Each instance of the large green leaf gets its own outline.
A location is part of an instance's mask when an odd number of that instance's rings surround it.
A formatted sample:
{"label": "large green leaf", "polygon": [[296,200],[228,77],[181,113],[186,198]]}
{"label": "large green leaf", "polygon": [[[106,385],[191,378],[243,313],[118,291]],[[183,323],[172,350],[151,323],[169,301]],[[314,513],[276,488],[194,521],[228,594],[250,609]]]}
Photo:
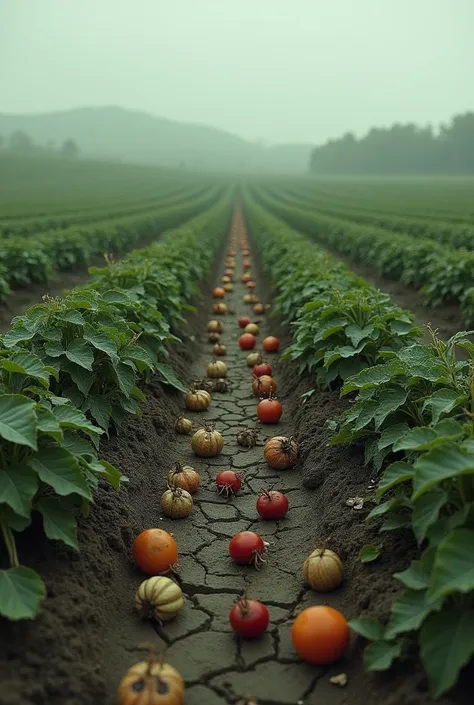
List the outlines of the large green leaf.
{"label": "large green leaf", "polygon": [[408,394],[407,390],[400,387],[398,387],[385,391],[382,393],[376,413],[374,414],[375,428],[378,429],[387,417],[403,405],[407,398]]}
{"label": "large green leaf", "polygon": [[91,500],[91,493],[85,478],[76,459],[69,451],[64,448],[58,447],[46,447],[39,450],[37,454],[30,459],[29,463],[33,469],[37,472],[41,480],[55,490],[58,495],[65,496],[71,494],[78,494],[86,499]]}
{"label": "large green leaf", "polygon": [[100,427],[107,430],[109,426],[111,409],[110,405],[104,398],[99,395],[90,395],[86,400],[85,404],[83,407],[86,411],[88,410]]}
{"label": "large green leaf", "polygon": [[15,444],[27,446],[33,449],[37,449],[37,421],[35,411],[36,403],[32,400],[22,395],[10,394],[5,394],[0,396],[0,437]]}
{"label": "large green leaf", "polygon": [[22,517],[29,518],[31,513],[31,502],[37,490],[38,484],[38,479],[35,472],[29,467],[25,465],[10,465],[0,471],[0,504],[7,504],[14,512]]}
{"label": "large green leaf", "polygon": [[377,499],[379,499],[389,490],[402,483],[412,479],[413,475],[413,466],[405,462],[398,461],[389,465],[383,474],[379,483],[376,494]]}
{"label": "large green leaf", "polygon": [[117,346],[114,340],[108,335],[104,333],[97,332],[93,326],[87,326],[84,332],[84,339],[91,343],[92,346],[101,351],[106,353],[112,360],[117,360]]}
{"label": "large green leaf", "polygon": [[31,340],[35,335],[34,331],[29,330],[25,327],[21,325],[17,325],[12,328],[4,335],[2,339],[2,343],[8,348],[13,347],[19,343],[27,340]]}
{"label": "large green leaf", "polygon": [[83,431],[84,433],[91,434],[103,434],[103,429],[92,424],[80,410],[73,406],[67,405],[63,405],[54,407],[53,413],[62,428],[70,428]]}
{"label": "large green leaf", "polygon": [[423,410],[428,408],[431,410],[432,420],[435,424],[444,415],[448,414],[457,406],[465,400],[465,396],[462,396],[454,390],[448,388],[444,388],[436,391],[423,403]]}
{"label": "large green leaf", "polygon": [[119,362],[114,368],[118,384],[121,391],[126,397],[130,396],[132,390],[135,385],[136,374],[132,368],[124,362]]}
{"label": "large green leaf", "polygon": [[58,441],[61,441],[63,437],[63,433],[55,416],[51,410],[38,404],[37,409],[37,413],[38,431],[53,438]]}
{"label": "large green leaf", "polygon": [[431,491],[423,495],[417,500],[414,503],[412,515],[412,528],[418,543],[421,544],[425,537],[430,526],[437,520],[440,510],[447,501],[449,496],[447,492],[438,487],[434,487]]}
{"label": "large green leaf", "polygon": [[359,550],[359,560],[363,563],[373,562],[375,560],[379,557],[381,550],[381,546],[370,544],[366,544]]}
{"label": "large green leaf", "polygon": [[392,605],[392,613],[385,632],[385,639],[392,640],[398,635],[402,633],[418,629],[430,612],[439,610],[442,605],[442,598],[433,603],[426,600],[426,591],[422,590],[407,590],[402,597],[395,601]]}
{"label": "large green leaf", "polygon": [[468,593],[474,590],[474,561],[473,557],[474,537],[474,530],[463,528],[457,528],[443,540],[438,545],[433,567],[428,593],[429,600],[436,601],[439,597],[448,595],[454,592]]}
{"label": "large green leaf", "polygon": [[72,309],[68,310],[56,314],[57,319],[65,322],[80,326],[85,326],[85,320],[82,314],[77,310]]}
{"label": "large green leaf", "polygon": [[406,570],[401,572],[395,573],[394,577],[399,580],[406,587],[411,590],[424,590],[428,587],[435,556],[435,550],[429,547],[423,554],[420,560],[414,560]]}
{"label": "large green leaf", "polygon": [[9,359],[0,359],[0,365],[8,371],[17,373],[37,379],[46,389],[49,384],[49,374],[44,364],[38,355],[27,351],[20,351],[22,352],[12,353]]}
{"label": "large green leaf", "polygon": [[407,431],[409,427],[407,423],[403,422],[402,423],[398,423],[388,427],[383,430],[377,443],[377,447],[379,451],[380,451],[388,447],[393,446],[392,450],[395,451],[397,442]]}
{"label": "large green leaf", "polygon": [[170,366],[166,364],[158,361],[155,365],[156,368],[164,378],[164,383],[169,385],[173,387],[182,392],[186,392],[187,390],[183,383],[179,380]]}
{"label": "large green leaf", "polygon": [[76,521],[73,514],[69,509],[62,507],[58,499],[51,497],[43,497],[37,502],[36,507],[43,517],[43,524],[45,533],[48,538],[62,541],[76,550],[80,550],[77,540],[77,528]]}
{"label": "large green leaf", "polygon": [[371,641],[382,639],[384,634],[384,627],[378,620],[373,617],[367,616],[362,616],[362,617],[349,621],[348,626],[357,634]]}
{"label": "large green leaf", "polygon": [[436,448],[426,453],[416,460],[414,465],[413,486],[413,493],[412,497],[413,501],[442,481],[454,477],[470,474],[474,474],[474,454],[469,454],[465,452],[458,446],[451,443],[447,443],[441,447]]}
{"label": "large green leaf", "polygon": [[69,361],[65,361],[62,366],[62,369],[69,374],[72,380],[82,394],[87,397],[88,394],[94,381],[94,374],[90,371]]}
{"label": "large green leaf", "polygon": [[90,371],[94,360],[94,356],[89,344],[82,338],[76,338],[69,343],[65,352],[66,356],[70,361],[83,368]]}
{"label": "large green leaf", "polygon": [[433,694],[437,698],[450,689],[456,682],[461,668],[469,662],[474,653],[474,608],[464,608],[450,604],[437,614],[430,615],[423,624],[420,634],[420,652],[422,661],[429,678]]}
{"label": "large green leaf", "polygon": [[389,669],[396,658],[400,657],[402,648],[402,644],[383,640],[378,640],[368,645],[364,651],[364,666],[369,671],[383,671]]}
{"label": "large green leaf", "polygon": [[39,575],[33,570],[24,566],[19,566],[5,570],[0,570],[0,614],[9,619],[14,621],[24,619],[32,619],[38,614],[40,603],[46,596],[46,587]]}
{"label": "large green leaf", "polygon": [[409,430],[401,437],[398,440],[393,447],[393,451],[396,452],[400,450],[423,450],[425,446],[429,444],[438,437],[436,433],[431,427],[417,427]]}

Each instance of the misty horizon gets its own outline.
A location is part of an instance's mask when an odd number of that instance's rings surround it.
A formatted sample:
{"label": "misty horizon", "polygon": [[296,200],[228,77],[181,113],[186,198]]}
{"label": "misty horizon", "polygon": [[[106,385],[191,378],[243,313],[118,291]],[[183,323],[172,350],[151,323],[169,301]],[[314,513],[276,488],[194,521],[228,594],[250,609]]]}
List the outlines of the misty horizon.
{"label": "misty horizon", "polygon": [[360,137],[373,127],[412,122],[420,126],[446,124],[453,115],[473,109],[474,97],[465,94],[474,69],[474,54],[469,27],[474,26],[474,6],[467,0],[439,0],[435,7],[427,0],[391,2],[382,6],[374,0],[364,0],[356,5],[350,0],[342,0],[335,6],[318,7],[314,0],[277,1],[261,0],[257,6],[249,0],[224,5],[216,0],[179,0],[172,6],[159,1],[102,0],[98,5],[90,0],[65,4],[57,0],[44,0],[36,5],[26,0],[0,0],[0,60],[7,69],[0,78],[0,112],[10,114],[41,114],[87,107],[115,106],[187,124],[209,126],[254,142],[269,144],[321,144],[348,131]]}

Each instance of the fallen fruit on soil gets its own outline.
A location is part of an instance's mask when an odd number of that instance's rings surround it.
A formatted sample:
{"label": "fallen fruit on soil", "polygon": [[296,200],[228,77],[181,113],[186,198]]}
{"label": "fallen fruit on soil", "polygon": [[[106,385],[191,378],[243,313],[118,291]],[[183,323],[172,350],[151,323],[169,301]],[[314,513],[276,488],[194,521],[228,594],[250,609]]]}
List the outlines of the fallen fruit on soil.
{"label": "fallen fruit on soil", "polygon": [[184,417],[184,415],[179,415],[176,420],[175,425],[175,429],[178,433],[183,434],[189,434],[192,429],[192,421]]}
{"label": "fallen fruit on soil", "polygon": [[261,398],[264,397],[269,397],[272,393],[276,391],[277,387],[277,382],[271,377],[267,375],[263,375],[260,377],[255,377],[252,383],[252,390],[254,395]]}
{"label": "fallen fruit on soil", "polygon": [[255,336],[249,333],[243,333],[239,338],[238,342],[241,349],[245,350],[249,350],[255,348],[256,340]]}
{"label": "fallen fruit on soil", "polygon": [[259,302],[258,296],[254,293],[249,293],[244,295],[243,299],[244,303],[249,304],[254,304]]}
{"label": "fallen fruit on soil", "polygon": [[237,444],[249,448],[255,446],[257,442],[258,438],[258,429],[246,428],[238,432],[237,437]]}
{"label": "fallen fruit on soil", "polygon": [[236,600],[229,614],[229,620],[233,630],[237,635],[247,639],[254,639],[260,637],[267,629],[270,619],[268,610],[264,604],[259,601],[241,597]]}
{"label": "fallen fruit on soil", "polygon": [[223,326],[221,322],[216,320],[212,320],[208,322],[207,327],[208,332],[213,332],[222,333],[223,331]]}
{"label": "fallen fruit on soil", "polygon": [[262,361],[262,357],[260,352],[256,351],[257,352],[250,353],[247,357],[247,364],[249,367],[253,367],[258,364]]}
{"label": "fallen fruit on soil", "polygon": [[264,458],[269,465],[273,468],[281,470],[285,470],[291,468],[295,465],[297,458],[297,445],[295,439],[291,437],[276,436],[266,442],[264,450]]}
{"label": "fallen fruit on soil", "polygon": [[245,328],[245,333],[250,333],[255,336],[259,334],[259,328],[257,324],[253,323],[249,323]]}
{"label": "fallen fruit on soil", "polygon": [[220,339],[220,334],[216,332],[210,332],[208,336],[208,341],[211,343],[218,343]]}
{"label": "fallen fruit on soil", "polygon": [[135,601],[136,608],[140,616],[145,618],[152,619],[162,622],[172,620],[177,614],[182,607],[184,603],[182,591],[179,585],[170,578],[163,576],[155,576],[143,581],[136,592]]}
{"label": "fallen fruit on soil", "polygon": [[213,298],[224,298],[225,294],[225,292],[224,288],[220,287],[216,287],[212,290],[212,294]]}
{"label": "fallen fruit on soil", "polygon": [[274,336],[267,336],[263,341],[262,346],[263,344],[263,349],[267,352],[277,352],[279,348],[280,343],[278,338]]}
{"label": "fallen fruit on soil", "polygon": [[287,497],[282,493],[275,490],[263,490],[262,494],[258,497],[256,507],[259,514],[263,519],[276,521],[284,517],[288,511],[289,505]]}
{"label": "fallen fruit on soil", "polygon": [[191,495],[188,491],[184,490],[179,487],[173,487],[173,488],[166,490],[161,497],[161,507],[164,514],[169,517],[175,519],[188,517],[192,513],[193,507],[193,501]]}
{"label": "fallen fruit on soil", "polygon": [[301,658],[313,664],[326,665],[338,660],[345,652],[349,644],[350,632],[345,617],[338,611],[331,607],[319,605],[307,608],[297,616],[292,626],[291,635],[293,646]]}
{"label": "fallen fruit on soil", "polygon": [[147,661],[139,662],[129,669],[119,685],[118,694],[118,705],[182,705],[184,701],[184,682],[179,672],[170,665],[159,660],[151,658]]}
{"label": "fallen fruit on soil", "polygon": [[197,389],[193,387],[189,391],[185,399],[185,404],[188,409],[195,411],[200,411],[208,408],[211,402],[211,398],[210,393],[206,391],[201,389]]}
{"label": "fallen fruit on soil", "polygon": [[305,582],[315,590],[320,592],[324,592],[332,590],[339,586],[343,579],[343,565],[341,560],[337,554],[329,549],[321,548],[316,548],[304,562],[303,567],[303,573]]}
{"label": "fallen fruit on soil", "polygon": [[258,303],[254,305],[253,309],[256,314],[264,314],[266,310],[267,307],[262,303]]}
{"label": "fallen fruit on soil", "polygon": [[154,528],[145,530],[136,537],[133,547],[133,556],[136,563],[143,572],[150,575],[159,575],[167,572],[177,563],[178,557],[178,548],[175,539],[167,532],[161,529]]}
{"label": "fallen fruit on soil", "polygon": [[215,457],[221,452],[224,445],[224,440],[222,436],[212,425],[208,424],[205,428],[197,430],[192,439],[192,448],[195,454],[201,457]]}
{"label": "fallen fruit on soil", "polygon": [[217,314],[223,314],[227,313],[228,309],[226,304],[224,303],[218,303],[213,305],[213,312]]}
{"label": "fallen fruit on soil", "polygon": [[267,399],[262,399],[257,406],[257,414],[261,423],[268,424],[278,423],[283,413],[283,408],[280,402],[276,399],[270,397]]}
{"label": "fallen fruit on soil", "polygon": [[228,382],[227,380],[223,378],[218,378],[220,379],[215,380],[212,387],[213,391],[217,392],[224,393],[228,392],[229,388]]}
{"label": "fallen fruit on soil", "polygon": [[195,469],[190,466],[184,466],[177,462],[175,466],[168,474],[168,483],[170,487],[178,487],[192,494],[196,492],[200,483],[200,475]]}
{"label": "fallen fruit on soil", "polygon": [[255,290],[256,288],[256,283],[252,280],[251,280],[247,282],[246,285],[249,290]]}
{"label": "fallen fruit on soil", "polygon": [[240,328],[244,328],[249,324],[251,323],[251,319],[249,317],[245,316],[242,316],[238,318],[238,323]]}
{"label": "fallen fruit on soil", "polygon": [[243,283],[247,283],[247,282],[252,280],[252,276],[250,272],[245,272],[247,273],[242,274],[241,278],[241,282]]}
{"label": "fallen fruit on soil", "polygon": [[251,267],[251,262],[248,260],[244,260],[243,263],[243,268],[247,270],[249,270]]}
{"label": "fallen fruit on soil", "polygon": [[227,365],[223,361],[219,360],[214,360],[208,364],[207,369],[207,376],[210,378],[225,378],[227,375]]}
{"label": "fallen fruit on soil", "polygon": [[223,287],[225,291],[225,292],[229,292],[229,293],[233,291],[233,284],[230,282],[226,282]]}
{"label": "fallen fruit on soil", "polygon": [[216,475],[216,483],[219,493],[227,499],[236,494],[241,489],[242,483],[241,475],[231,470],[225,470]]}
{"label": "fallen fruit on soil", "polygon": [[252,374],[257,377],[262,377],[260,376],[266,375],[272,377],[272,367],[269,363],[265,362],[261,362],[256,364],[253,368]]}
{"label": "fallen fruit on soil", "polygon": [[266,552],[266,545],[262,538],[257,533],[250,531],[242,531],[235,535],[231,540],[229,544],[229,553],[233,561],[240,565],[254,565],[257,569],[265,562]]}

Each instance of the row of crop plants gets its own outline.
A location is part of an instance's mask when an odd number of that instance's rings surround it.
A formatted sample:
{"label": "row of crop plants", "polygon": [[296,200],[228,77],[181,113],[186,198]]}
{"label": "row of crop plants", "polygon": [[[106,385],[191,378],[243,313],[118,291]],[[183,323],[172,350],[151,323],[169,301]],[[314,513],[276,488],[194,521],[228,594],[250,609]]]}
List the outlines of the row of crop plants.
{"label": "row of crop plants", "polygon": [[156,210],[158,206],[171,205],[197,195],[206,189],[201,183],[187,184],[171,182],[161,190],[156,189],[145,196],[131,198],[124,195],[121,201],[108,203],[78,207],[74,211],[67,210],[27,217],[10,219],[0,217],[0,236],[4,238],[15,236],[37,236],[42,233],[71,227],[77,225],[84,225],[114,218],[134,215]]}
{"label": "row of crop plants", "polygon": [[[145,249],[134,251],[120,262],[94,269],[89,283],[73,290],[63,298],[45,300],[14,320],[12,327],[1,339],[0,362],[0,533],[8,554],[10,567],[0,571],[0,615],[15,620],[35,617],[46,591],[42,579],[35,571],[22,565],[15,544],[15,535],[30,526],[33,512],[40,512],[46,538],[60,540],[77,550],[76,517],[79,510],[86,514],[99,480],[109,481],[117,490],[125,479],[118,470],[98,457],[99,439],[112,427],[117,428],[127,414],[138,414],[146,397],[139,385],[157,372],[165,382],[186,391],[167,363],[167,346],[177,339],[173,333],[177,324],[184,324],[183,311],[210,265],[231,218],[233,193],[229,187],[221,196],[218,202],[205,210],[203,200],[200,214],[182,226],[164,234],[157,243]],[[161,217],[161,223],[167,222],[166,211]]]}
{"label": "row of crop plants", "polygon": [[336,203],[329,201],[321,194],[313,194],[297,189],[288,190],[279,188],[272,191],[277,198],[283,198],[284,202],[290,205],[295,204],[302,208],[315,210],[328,216],[394,232],[418,237],[423,237],[441,243],[456,247],[463,247],[469,250],[474,250],[474,223],[457,223],[420,217],[394,214],[389,214],[379,211],[376,207],[368,209],[345,202]]}
{"label": "row of crop plants", "polygon": [[[468,333],[459,333],[445,344],[433,335],[431,344],[422,344],[422,332],[414,326],[411,314],[392,304],[389,297],[353,275],[346,267],[262,207],[247,189],[244,199],[245,216],[263,265],[278,295],[274,310],[293,326],[293,342],[284,356],[315,381],[315,390],[329,385],[340,387],[342,396],[351,395],[353,402],[340,418],[328,422],[334,433],[331,444],[363,443],[369,478],[375,470],[380,477],[367,521],[380,523],[380,532],[410,529],[419,547],[419,557],[395,577],[406,589],[394,603],[388,623],[384,625],[368,615],[350,623],[353,629],[371,642],[365,649],[366,668],[377,671],[389,668],[394,660],[402,658],[416,645],[436,698],[451,688],[457,681],[461,668],[471,659],[474,651],[474,576],[472,551],[474,544],[474,386],[472,368],[474,345]],[[372,546],[366,549],[375,560],[380,549]],[[466,359],[460,361],[455,353],[462,348]]]}
{"label": "row of crop plants", "polygon": [[35,283],[48,283],[56,272],[68,271],[88,266],[92,260],[106,253],[110,256],[118,256],[169,228],[174,227],[198,214],[220,200],[224,190],[223,186],[214,185],[204,190],[195,187],[182,197],[160,204],[159,200],[154,209],[135,214],[48,232],[32,237],[14,236],[0,241],[0,300],[6,300],[13,289]]}
{"label": "row of crop plants", "polygon": [[308,234],[322,245],[372,267],[380,275],[401,281],[420,290],[428,305],[437,306],[447,302],[460,304],[466,324],[472,325],[474,321],[474,253],[437,243],[427,238],[417,238],[410,235],[396,234],[383,230],[327,216],[314,210],[305,209],[298,205],[290,205],[278,197],[270,195],[263,187],[253,187],[252,194],[259,203],[293,227]]}

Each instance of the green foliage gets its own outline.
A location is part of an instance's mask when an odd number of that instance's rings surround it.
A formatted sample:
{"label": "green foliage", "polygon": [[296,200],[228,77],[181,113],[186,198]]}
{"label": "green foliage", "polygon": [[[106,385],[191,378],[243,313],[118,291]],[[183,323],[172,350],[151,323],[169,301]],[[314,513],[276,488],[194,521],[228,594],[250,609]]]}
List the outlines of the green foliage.
{"label": "green foliage", "polygon": [[[381,474],[367,521],[375,521],[380,532],[409,530],[419,546],[419,557],[404,571],[394,576],[406,588],[393,604],[390,618],[386,627],[369,616],[351,622],[351,628],[370,642],[365,651],[365,666],[372,671],[387,670],[396,659],[403,658],[415,640],[435,698],[453,687],[463,666],[470,660],[474,651],[474,623],[472,605],[474,582],[472,548],[474,541],[474,385],[473,381],[474,347],[470,332],[461,332],[445,343],[432,332],[430,345],[420,343],[420,331],[413,328],[411,315],[393,306],[388,298],[354,277],[316,248],[311,252],[301,234],[285,226],[256,203],[246,191],[244,205],[254,237],[274,287],[278,290],[278,307],[294,325],[293,343],[284,356],[299,362],[299,370],[315,374],[318,382],[342,381],[341,395],[351,397],[351,403],[340,418],[328,422],[335,432],[331,444],[357,443],[364,446],[366,462]],[[381,546],[373,544],[361,547],[360,560],[365,563],[377,559]]]}
{"label": "green foliage", "polygon": [[181,228],[165,234],[157,245],[133,253],[118,263],[110,262],[106,268],[93,270],[93,278],[88,285],[76,288],[62,298],[45,300],[14,320],[11,328],[0,340],[0,530],[9,556],[10,568],[0,572],[0,614],[12,619],[34,618],[46,593],[41,578],[33,571],[20,565],[13,533],[27,529],[35,512],[41,515],[45,534],[49,539],[60,540],[77,551],[76,517],[79,510],[85,513],[100,479],[118,488],[124,479],[118,470],[98,457],[99,439],[113,426],[119,426],[126,414],[138,414],[145,397],[138,385],[155,372],[167,383],[183,391],[183,385],[166,362],[169,344],[177,339],[171,329],[184,323],[182,310],[210,265],[212,257],[230,219],[233,193],[228,191],[223,199]]}

